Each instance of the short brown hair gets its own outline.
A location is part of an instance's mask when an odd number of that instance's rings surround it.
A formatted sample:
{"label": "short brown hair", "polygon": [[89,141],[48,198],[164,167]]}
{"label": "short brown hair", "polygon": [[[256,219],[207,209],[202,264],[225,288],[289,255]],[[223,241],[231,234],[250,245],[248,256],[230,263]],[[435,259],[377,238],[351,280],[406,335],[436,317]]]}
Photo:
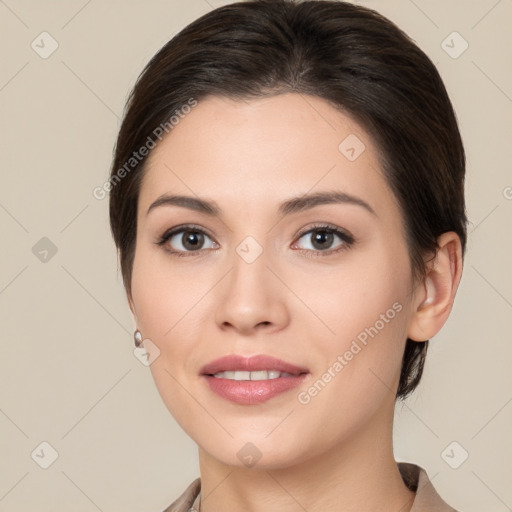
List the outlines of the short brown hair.
{"label": "short brown hair", "polygon": [[[417,280],[425,278],[425,255],[435,253],[438,235],[453,230],[460,236],[463,257],[466,249],[467,223],[464,195],[465,154],[454,110],[437,69],[424,52],[396,25],[374,10],[342,1],[314,0],[254,0],[234,3],[213,10],[191,23],[164,45],[145,67],[129,96],[115,148],[111,178],[117,178],[110,191],[110,220],[113,237],[119,252],[124,285],[130,297],[136,237],[138,197],[147,157],[143,158],[121,180],[116,173],[148,139],[151,134],[192,98],[197,101],[209,95],[225,96],[233,99],[245,99],[291,92],[317,96],[354,118],[373,138],[378,149],[383,173],[398,201],[404,221],[413,277]],[[428,344],[407,339],[396,398],[405,398],[416,388],[422,375]]]}

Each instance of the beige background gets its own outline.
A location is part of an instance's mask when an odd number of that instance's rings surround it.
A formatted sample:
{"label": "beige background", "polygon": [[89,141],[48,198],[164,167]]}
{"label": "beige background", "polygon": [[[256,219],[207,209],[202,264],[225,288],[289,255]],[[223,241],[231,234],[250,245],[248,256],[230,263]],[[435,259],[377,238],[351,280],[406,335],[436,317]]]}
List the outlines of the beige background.
{"label": "beige background", "polygon": [[[2,333],[0,368],[0,511],[161,511],[199,474],[196,446],[179,428],[161,401],[148,369],[133,356],[133,323],[127,304],[108,224],[108,199],[96,200],[91,191],[107,179],[112,150],[127,95],[148,59],[183,26],[222,3],[211,0],[124,1],[76,0],[70,1],[0,0],[0,75],[1,141],[0,222],[2,245],[0,265],[0,309]],[[451,317],[440,334],[433,339],[422,384],[405,406],[397,406],[395,438],[396,459],[422,464],[442,498],[463,512],[504,512],[512,508],[512,374],[510,370],[512,303],[512,219],[512,66],[512,0],[385,0],[357,2],[377,9],[404,29],[437,64],[458,114],[467,153],[467,207],[471,222],[465,270]],[[451,57],[441,45],[454,30],[470,45],[458,58]],[[58,42],[58,49],[45,60],[30,45],[51,48],[48,36],[38,36],[45,30]],[[48,442],[59,455],[46,470],[39,465],[52,451],[41,442]],[[461,49],[462,41],[448,39],[452,53]],[[48,245],[50,240],[58,252],[40,253]],[[460,463],[466,450],[470,456],[456,469],[449,467]]]}

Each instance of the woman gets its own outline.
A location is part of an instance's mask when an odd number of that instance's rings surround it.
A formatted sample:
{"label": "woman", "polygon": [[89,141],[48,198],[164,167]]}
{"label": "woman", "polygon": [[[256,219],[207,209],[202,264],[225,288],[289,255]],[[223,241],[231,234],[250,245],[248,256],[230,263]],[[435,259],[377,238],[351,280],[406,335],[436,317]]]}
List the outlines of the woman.
{"label": "woman", "polygon": [[466,217],[464,197],[465,155],[454,111],[438,72],[426,55],[395,25],[373,10],[342,2],[320,1],[261,0],[235,3],[211,11],[182,30],[151,59],[132,90],[117,141],[110,181],[110,218],[130,307],[136,323],[135,343],[146,351],[159,393],[174,418],[199,447],[200,475],[166,511],[365,511],[454,511],[435,491],[423,467],[394,461],[392,442],[393,406],[418,387],[429,341],[448,319],[461,276],[466,243]]}

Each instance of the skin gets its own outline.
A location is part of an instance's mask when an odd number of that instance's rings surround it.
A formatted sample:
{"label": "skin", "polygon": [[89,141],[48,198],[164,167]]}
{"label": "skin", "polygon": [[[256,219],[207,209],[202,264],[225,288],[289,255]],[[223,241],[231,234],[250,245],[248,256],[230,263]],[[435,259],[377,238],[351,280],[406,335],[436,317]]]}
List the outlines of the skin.
{"label": "skin", "polygon": [[[150,367],[161,398],[178,423],[198,446],[204,512],[222,511],[409,511],[415,494],[405,487],[393,456],[392,431],[395,396],[406,337],[421,342],[436,334],[448,318],[463,269],[459,236],[452,232],[441,235],[437,255],[429,262],[427,279],[413,283],[399,206],[381,172],[376,147],[360,125],[319,98],[290,93],[245,102],[216,97],[204,98],[151,153],[139,197],[137,238],[129,304],[146,344],[161,351]],[[257,405],[237,405],[213,393],[198,373],[203,365],[226,354],[268,354],[308,369],[310,373],[301,386]],[[397,302],[403,307],[306,405],[297,400],[298,393],[309,389],[365,329],[371,326]],[[292,197],[316,191],[343,191],[365,200],[376,215],[355,204],[326,204],[285,216],[277,214],[278,204]],[[166,192],[214,200],[223,212],[219,218],[174,205],[158,207],[146,214],[151,203]],[[177,257],[165,249],[187,252],[182,231],[159,247],[156,243],[166,230],[185,223],[193,223],[207,233],[198,253],[189,248],[185,257]],[[321,254],[345,244],[337,235],[318,249],[309,228],[324,222],[349,232],[356,241],[338,253]],[[238,255],[236,248],[249,234],[256,240],[263,252],[250,264]],[[365,150],[352,162],[337,147],[351,133],[365,144]],[[262,454],[255,466],[247,467],[236,455],[250,441]]]}

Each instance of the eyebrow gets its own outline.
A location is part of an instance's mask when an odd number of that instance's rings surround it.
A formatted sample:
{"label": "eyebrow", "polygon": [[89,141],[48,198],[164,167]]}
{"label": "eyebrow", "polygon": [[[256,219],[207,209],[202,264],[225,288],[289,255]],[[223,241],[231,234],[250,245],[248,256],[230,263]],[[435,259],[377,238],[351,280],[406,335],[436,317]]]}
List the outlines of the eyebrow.
{"label": "eyebrow", "polygon": [[[278,209],[278,213],[282,215],[288,215],[304,211],[320,205],[333,204],[348,204],[360,206],[365,209],[373,215],[378,217],[374,210],[367,202],[360,198],[343,192],[335,191],[327,191],[303,195],[291,198],[281,203]],[[210,216],[221,217],[222,211],[215,201],[209,201],[190,196],[164,194],[156,199],[149,207],[146,216],[152,210],[161,206],[168,206],[172,205],[187,208]]]}

